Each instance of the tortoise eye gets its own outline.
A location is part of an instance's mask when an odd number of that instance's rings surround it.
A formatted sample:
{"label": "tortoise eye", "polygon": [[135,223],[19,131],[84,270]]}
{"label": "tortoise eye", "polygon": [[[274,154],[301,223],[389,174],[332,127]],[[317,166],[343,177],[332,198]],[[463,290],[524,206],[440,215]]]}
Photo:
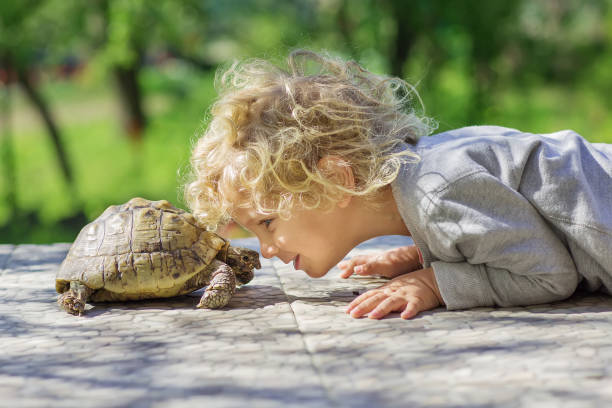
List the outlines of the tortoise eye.
{"label": "tortoise eye", "polygon": [[245,262],[249,260],[248,255],[247,257],[246,255],[242,257],[242,260],[245,261]]}

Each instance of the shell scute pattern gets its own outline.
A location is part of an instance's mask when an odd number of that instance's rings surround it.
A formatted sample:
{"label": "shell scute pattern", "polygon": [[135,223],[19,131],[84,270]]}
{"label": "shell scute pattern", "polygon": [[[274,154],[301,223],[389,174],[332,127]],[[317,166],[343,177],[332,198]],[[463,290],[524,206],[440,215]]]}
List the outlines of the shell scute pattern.
{"label": "shell scute pattern", "polygon": [[97,219],[82,229],[72,247],[58,274],[58,289],[64,289],[70,280],[77,280],[94,289],[104,289],[118,294],[133,295],[181,286],[198,270],[213,260],[217,253],[226,243],[222,238],[196,227],[195,219],[192,215],[174,207],[167,201],[150,201],[142,199],[134,199],[123,205],[110,207]]}

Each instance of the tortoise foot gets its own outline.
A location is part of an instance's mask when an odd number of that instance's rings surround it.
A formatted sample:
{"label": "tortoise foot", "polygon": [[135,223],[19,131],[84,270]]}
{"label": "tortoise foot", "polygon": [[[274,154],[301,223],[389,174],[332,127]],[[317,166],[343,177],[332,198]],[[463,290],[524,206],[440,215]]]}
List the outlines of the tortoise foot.
{"label": "tortoise foot", "polygon": [[232,294],[227,291],[219,290],[206,290],[204,294],[201,298],[199,303],[196,307],[200,308],[213,309],[220,308],[224,306],[228,303],[230,299]]}
{"label": "tortoise foot", "polygon": [[85,302],[79,297],[71,291],[67,291],[60,295],[58,299],[58,304],[69,314],[83,316],[85,309]]}
{"label": "tortoise foot", "polygon": [[223,307],[228,303],[234,293],[236,285],[236,278],[233,270],[226,264],[216,260],[216,266],[217,268],[214,273],[209,285],[205,291],[197,307],[200,308],[205,308],[214,309]]}

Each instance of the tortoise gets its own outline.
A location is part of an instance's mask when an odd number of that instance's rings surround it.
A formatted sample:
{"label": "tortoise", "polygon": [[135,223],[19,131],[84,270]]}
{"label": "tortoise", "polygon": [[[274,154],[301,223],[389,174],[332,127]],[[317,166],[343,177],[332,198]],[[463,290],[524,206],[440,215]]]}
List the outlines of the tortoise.
{"label": "tortoise", "polygon": [[124,204],[107,208],[97,219],[83,227],[61,265],[56,277],[56,289],[59,294],[58,304],[70,314],[83,315],[86,302],[123,301],[172,297],[192,292],[208,285],[197,307],[202,308],[219,308],[226,305],[235,291],[236,286],[248,283],[253,277],[253,269],[261,268],[258,252],[249,249],[230,246],[228,241],[200,225],[192,214],[172,206],[167,200],[151,201],[141,198],[134,198]]}

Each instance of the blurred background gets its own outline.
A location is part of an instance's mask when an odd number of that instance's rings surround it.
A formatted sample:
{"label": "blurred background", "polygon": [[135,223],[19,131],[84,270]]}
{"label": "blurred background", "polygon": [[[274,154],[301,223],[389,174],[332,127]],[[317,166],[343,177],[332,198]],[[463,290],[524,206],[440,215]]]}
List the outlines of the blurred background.
{"label": "blurred background", "polygon": [[[358,61],[372,71],[402,77],[417,87],[426,108],[425,114],[439,121],[439,131],[474,124],[496,124],[534,132],[551,132],[571,127],[592,142],[612,142],[612,0],[453,0],[148,0],[10,0],[0,2],[0,243],[40,243],[72,241],[84,223],[97,217],[108,205],[122,203],[135,196],[167,200],[184,209],[181,193],[192,143],[206,122],[206,112],[215,96],[213,85],[215,70],[237,58],[258,57],[281,61],[292,48],[301,47],[327,51]],[[234,226],[223,233],[233,237],[245,234]]]}

